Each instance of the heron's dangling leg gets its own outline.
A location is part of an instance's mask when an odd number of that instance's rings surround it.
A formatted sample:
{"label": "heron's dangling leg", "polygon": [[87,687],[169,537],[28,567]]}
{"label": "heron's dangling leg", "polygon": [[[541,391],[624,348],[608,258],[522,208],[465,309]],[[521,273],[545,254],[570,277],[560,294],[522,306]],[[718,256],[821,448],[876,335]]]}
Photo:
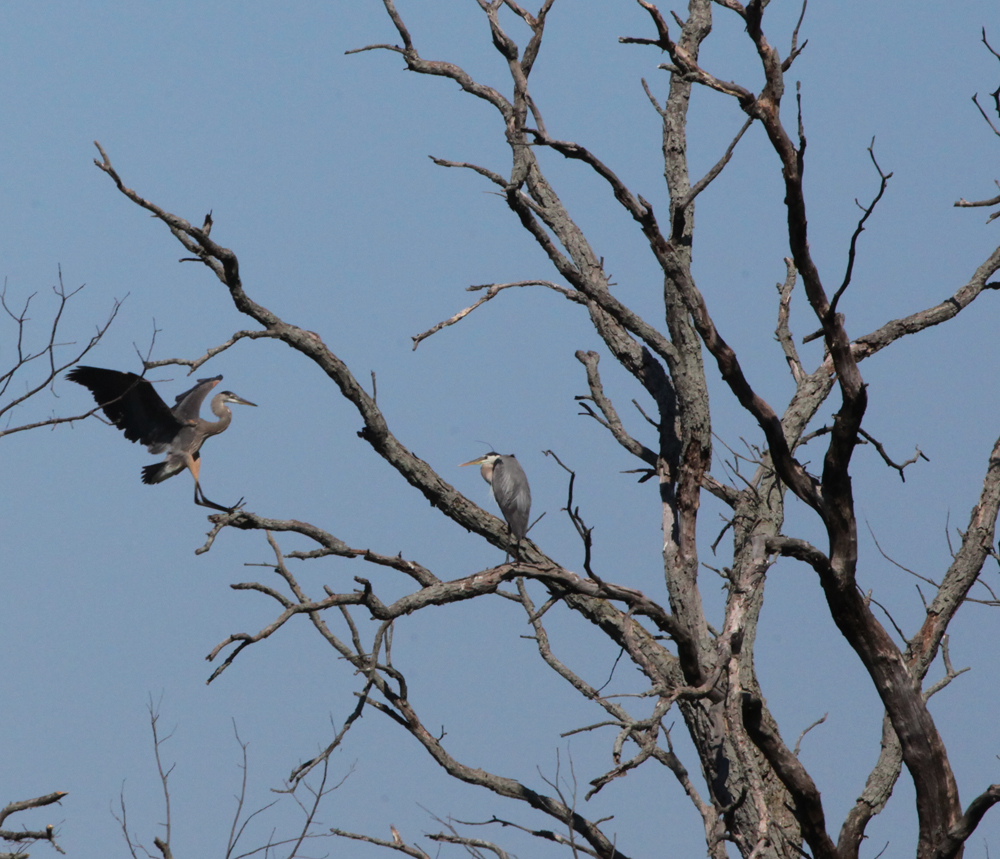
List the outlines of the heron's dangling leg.
{"label": "heron's dangling leg", "polygon": [[239,508],[243,501],[243,498],[232,507],[225,507],[209,500],[204,494],[199,482],[200,459],[195,459],[191,456],[187,454],[187,465],[193,476],[195,484],[194,503],[198,505],[207,507],[228,513],[232,513]]}
{"label": "heron's dangling leg", "polygon": [[198,481],[196,479],[195,486],[195,493],[194,500],[197,505],[204,506],[224,512],[231,513],[235,512],[242,503],[242,497],[236,506],[230,507],[223,506],[211,501],[205,497],[203,492],[200,488]]}

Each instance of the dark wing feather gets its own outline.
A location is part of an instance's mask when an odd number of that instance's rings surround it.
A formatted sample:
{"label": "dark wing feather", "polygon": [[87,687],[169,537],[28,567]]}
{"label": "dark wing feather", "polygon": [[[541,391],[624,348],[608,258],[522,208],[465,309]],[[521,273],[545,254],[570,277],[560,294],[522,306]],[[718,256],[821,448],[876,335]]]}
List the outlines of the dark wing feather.
{"label": "dark wing feather", "polygon": [[128,440],[145,444],[153,454],[163,452],[183,426],[159,396],[149,382],[136,374],[86,366],[78,366],[69,372],[66,378],[89,389],[107,417],[116,427],[123,431]]}
{"label": "dark wing feather", "polygon": [[184,423],[199,420],[201,406],[208,393],[224,378],[220,375],[213,378],[199,379],[197,384],[192,388],[177,396],[172,412],[177,419]]}
{"label": "dark wing feather", "polygon": [[530,490],[526,476],[522,468],[513,455],[506,455],[499,458],[494,465],[491,485],[494,496],[510,528],[512,535],[519,541],[527,533],[531,501]]}

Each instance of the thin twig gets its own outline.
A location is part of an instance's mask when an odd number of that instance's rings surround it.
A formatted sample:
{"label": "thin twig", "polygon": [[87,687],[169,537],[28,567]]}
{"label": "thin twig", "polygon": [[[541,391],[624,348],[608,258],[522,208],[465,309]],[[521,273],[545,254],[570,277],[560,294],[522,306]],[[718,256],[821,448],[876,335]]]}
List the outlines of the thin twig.
{"label": "thin twig", "polygon": [[806,734],[816,727],[824,723],[828,717],[828,713],[825,713],[822,717],[818,719],[804,729],[799,736],[793,750],[793,756],[798,757],[800,751],[801,743]]}
{"label": "thin twig", "polygon": [[455,324],[482,305],[493,298],[503,290],[516,287],[537,286],[543,286],[558,292],[573,301],[583,302],[582,296],[574,290],[562,287],[550,281],[544,280],[527,280],[498,284],[489,284],[470,286],[467,291],[487,290],[486,294],[474,304],[460,311],[451,317],[438,323],[423,333],[411,337],[414,351],[421,342],[443,328]]}
{"label": "thin twig", "polygon": [[[850,241],[847,269],[842,283],[833,296],[828,313],[831,317],[835,314],[838,303],[851,281],[856,255],[857,241],[865,228],[865,224],[885,192],[889,179],[893,176],[891,172],[887,174],[883,172],[874,155],[873,146],[874,148],[874,136],[867,150],[871,160],[880,177],[880,185],[876,196],[868,206],[863,208],[863,214],[859,221]],[[859,202],[855,200],[856,204],[860,207]]]}
{"label": "thin twig", "polygon": [[898,471],[902,481],[905,482],[905,468],[915,463],[920,459],[930,462],[929,458],[917,447],[915,453],[911,458],[900,464],[895,463],[888,455],[883,445],[863,429],[859,428],[858,433],[870,443],[874,446],[886,464],[892,468]]}

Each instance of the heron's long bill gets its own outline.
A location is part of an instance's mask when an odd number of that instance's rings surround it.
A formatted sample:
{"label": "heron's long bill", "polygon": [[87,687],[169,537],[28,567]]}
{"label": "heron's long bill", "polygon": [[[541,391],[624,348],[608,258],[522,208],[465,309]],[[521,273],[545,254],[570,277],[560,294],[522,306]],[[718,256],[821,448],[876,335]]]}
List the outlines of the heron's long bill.
{"label": "heron's long bill", "polygon": [[462,463],[458,467],[463,467],[473,465],[481,465],[487,459],[488,454],[481,457],[468,462]]}

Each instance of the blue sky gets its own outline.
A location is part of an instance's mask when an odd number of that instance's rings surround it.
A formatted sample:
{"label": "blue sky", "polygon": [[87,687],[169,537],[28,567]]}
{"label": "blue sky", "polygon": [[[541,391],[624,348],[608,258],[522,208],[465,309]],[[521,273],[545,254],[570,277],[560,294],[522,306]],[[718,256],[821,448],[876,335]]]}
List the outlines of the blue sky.
{"label": "blue sky", "polygon": [[[84,341],[121,298],[119,317],[87,363],[135,372],[156,331],[152,358],[196,357],[248,324],[207,269],[188,262],[168,230],[124,199],[92,162],[99,139],[128,186],[192,222],[213,211],[213,238],[238,253],[246,291],[290,322],[317,332],[365,384],[377,373],[379,403],[398,438],[473,500],[494,509],[476,470],[455,467],[491,447],[517,453],[532,483],[537,544],[573,570],[582,554],[564,513],[565,475],[540,451],[551,448],[578,472],[577,503],[595,530],[595,562],[606,577],[663,596],[656,489],[619,472],[636,464],[575,406],[586,380],[573,351],[601,348],[582,311],[545,290],[512,290],[411,351],[411,337],[473,302],[466,285],[555,276],[484,179],[432,165],[429,155],[507,169],[500,119],[450,82],[414,76],[389,52],[344,56],[347,49],[398,39],[380,3],[40,2],[0,5],[0,269],[12,304],[34,293],[31,337],[42,338],[60,265],[67,288],[85,285],[64,318],[64,340]],[[209,526],[185,476],[152,488],[139,483],[140,467],[156,459],[96,420],[3,438],[0,626],[7,704],[0,713],[0,801],[68,790],[63,804],[20,817],[30,827],[56,822],[71,857],[125,855],[110,809],[124,788],[131,826],[150,847],[162,815],[145,710],[151,695],[160,705],[173,772],[174,855],[223,853],[240,774],[232,721],[249,747],[252,808],[266,803],[291,769],[322,746],[353,707],[358,680],[300,623],[249,650],[211,687],[205,655],[232,632],[257,630],[276,614],[262,596],[230,590],[230,583],[265,578],[271,554],[262,534],[224,532],[208,555],[193,555]],[[810,41],[790,77],[802,81],[812,248],[828,283],[840,282],[858,207],[878,189],[866,147],[894,177],[862,240],[853,284],[842,305],[853,336],[947,297],[995,247],[1000,224],[952,202],[993,196],[999,143],[969,99],[995,89],[1000,68],[979,42],[981,26],[1000,44],[995,4],[963,1],[943,11],[902,2],[810,4],[801,35]],[[361,421],[318,371],[280,343],[243,342],[201,368],[260,408],[237,410],[230,431],[205,447],[201,480],[209,497],[272,517],[310,520],[354,546],[414,558],[449,580],[501,561],[497,551],[442,519],[355,435]],[[865,426],[903,460],[918,446],[929,456],[901,481],[867,448],[857,454],[854,488],[862,518],[892,557],[934,579],[948,563],[947,525],[964,527],[997,432],[996,296],[988,294],[950,325],[897,345],[862,365],[871,400]],[[443,725],[455,756],[541,786],[570,755],[581,786],[610,767],[610,735],[558,736],[600,718],[542,668],[515,607],[497,598],[432,610],[398,624],[396,652],[428,724]],[[787,740],[829,711],[802,749],[836,827],[859,792],[877,753],[881,710],[859,664],[835,632],[811,573],[790,563],[772,571],[756,656],[764,692]],[[666,92],[658,51],[618,44],[618,35],[650,35],[647,15],[634,3],[555,4],[532,86],[552,136],[584,143],[663,211],[658,121],[639,85]],[[759,129],[750,130],[723,176],[697,201],[696,273],[715,319],[760,393],[781,409],[793,388],[773,332],[776,282],[784,278],[780,172]],[[548,828],[548,821],[448,780],[410,738],[369,712],[332,762],[331,779],[353,772],[320,813],[325,824],[388,838],[391,823],[410,841],[439,828],[424,810],[468,820],[500,815]],[[970,604],[953,625],[952,659],[974,668],[933,701],[965,802],[997,777],[996,613]],[[550,152],[542,163],[606,262],[622,299],[657,322],[659,279],[640,235],[596,179]],[[646,769],[608,787],[583,810],[592,818],[609,815],[626,854],[701,854],[700,824],[675,781]],[[475,2],[398,3],[423,56],[450,60],[506,91],[506,75]],[[696,92],[690,129],[693,172],[714,164],[743,120],[735,104],[714,93]],[[761,75],[741,25],[720,10],[702,62],[718,76],[758,88]],[[554,647],[598,686],[617,654],[576,618],[550,613]],[[866,537],[861,578],[911,631],[922,609],[912,579],[889,565]],[[915,835],[905,774],[887,813],[871,827],[868,854],[912,852]],[[357,561],[329,560],[297,568],[305,588],[349,587],[353,575],[368,575],[389,595],[406,585]],[[733,448],[761,437],[710,372],[716,434]],[[64,381],[14,414],[15,423],[87,409],[86,391]],[[624,415],[641,390],[604,355],[604,385]],[[773,0],[764,24],[784,54],[799,6]],[[286,799],[247,838],[293,827],[298,813]],[[177,367],[153,372],[167,401],[192,383]],[[969,843],[968,856],[998,849],[996,814]],[[702,520],[705,561],[722,565],[709,551],[720,509],[706,497]],[[521,856],[549,854],[506,830],[490,835]],[[793,508],[787,532],[819,540],[815,519]],[[816,328],[798,295],[791,326],[799,337]],[[0,321],[0,368],[11,363],[12,328]],[[310,851],[370,856],[375,848],[339,843]],[[706,599],[718,618],[722,597],[706,572]],[[801,348],[808,366],[821,358],[817,343]]]}

